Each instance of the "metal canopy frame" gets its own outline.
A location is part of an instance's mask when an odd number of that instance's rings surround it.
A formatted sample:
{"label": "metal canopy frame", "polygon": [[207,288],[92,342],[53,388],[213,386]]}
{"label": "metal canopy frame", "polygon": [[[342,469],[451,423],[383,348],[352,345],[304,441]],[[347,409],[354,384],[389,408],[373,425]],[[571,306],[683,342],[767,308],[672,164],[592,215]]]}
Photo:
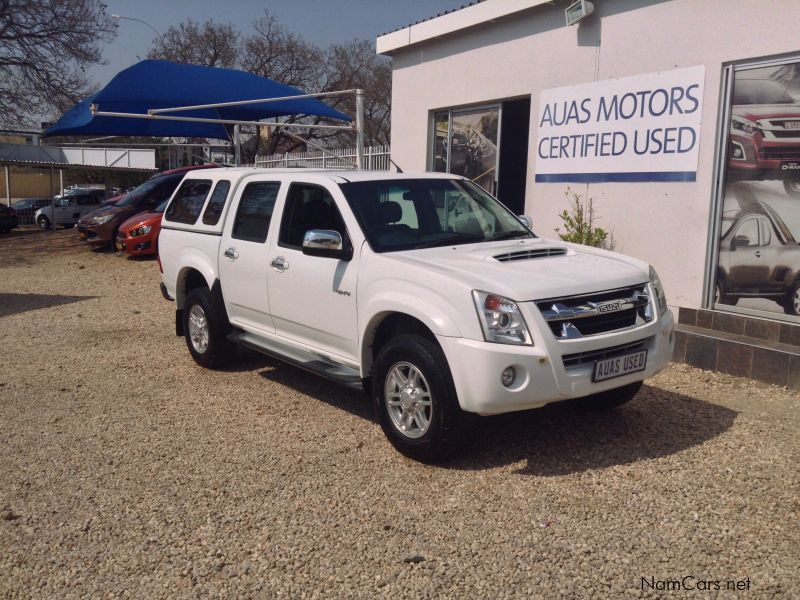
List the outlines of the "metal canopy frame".
{"label": "metal canopy frame", "polygon": [[[147,114],[101,111],[98,104],[92,103],[90,107],[92,115],[99,116],[156,120],[163,120],[234,125],[233,141],[236,166],[241,166],[241,151],[240,126],[245,125],[263,126],[286,129],[296,128],[301,129],[318,129],[348,131],[356,130],[356,162],[354,166],[360,170],[364,167],[364,89],[351,89],[347,90],[271,98],[256,99],[156,109],[148,109]],[[356,102],[356,112],[355,127],[351,125],[313,125],[297,123],[289,123],[177,116],[170,113],[204,109],[251,105],[292,100],[338,96],[354,94]],[[289,131],[284,131],[286,135],[298,140],[338,159],[343,159],[320,145],[305,139]]]}

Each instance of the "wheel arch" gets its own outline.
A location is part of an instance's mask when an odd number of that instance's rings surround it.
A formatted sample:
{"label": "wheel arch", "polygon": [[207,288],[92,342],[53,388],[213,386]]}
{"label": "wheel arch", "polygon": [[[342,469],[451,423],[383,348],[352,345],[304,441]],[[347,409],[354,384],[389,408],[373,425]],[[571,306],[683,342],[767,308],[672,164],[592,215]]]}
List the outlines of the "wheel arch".
{"label": "wheel arch", "polygon": [[361,363],[362,377],[370,377],[375,360],[382,347],[395,336],[405,333],[417,334],[430,340],[438,345],[432,324],[426,322],[417,316],[398,310],[386,310],[376,314],[371,318],[364,331],[361,347]]}

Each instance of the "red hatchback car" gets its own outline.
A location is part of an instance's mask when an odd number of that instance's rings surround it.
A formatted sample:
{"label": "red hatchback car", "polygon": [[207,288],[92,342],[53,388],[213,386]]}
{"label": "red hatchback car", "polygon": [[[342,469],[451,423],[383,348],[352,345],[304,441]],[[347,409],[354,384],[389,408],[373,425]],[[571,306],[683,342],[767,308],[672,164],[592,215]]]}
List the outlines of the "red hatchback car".
{"label": "red hatchback car", "polygon": [[167,199],[151,212],[140,213],[123,222],[119,227],[116,240],[116,249],[125,252],[131,256],[157,255],[157,246],[162,217],[168,203]]}

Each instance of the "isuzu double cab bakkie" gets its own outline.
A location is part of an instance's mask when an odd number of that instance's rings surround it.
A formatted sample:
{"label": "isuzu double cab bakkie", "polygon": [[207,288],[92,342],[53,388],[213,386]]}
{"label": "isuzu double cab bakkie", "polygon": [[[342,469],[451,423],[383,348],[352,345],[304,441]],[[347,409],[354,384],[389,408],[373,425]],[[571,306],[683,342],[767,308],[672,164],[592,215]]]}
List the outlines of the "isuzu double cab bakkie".
{"label": "isuzu double cab bakkie", "polygon": [[397,450],[417,460],[437,460],[458,448],[476,415],[489,415],[539,407],[552,402],[580,398],[591,407],[612,408],[632,399],[646,378],[668,365],[674,343],[673,322],[657,272],[644,262],[607,251],[541,238],[484,190],[462,177],[443,174],[393,174],[382,172],[244,169],[232,168],[187,173],[164,212],[159,244],[162,294],[176,303],[176,333],[183,336],[194,361],[211,369],[234,357],[236,343],[257,350],[338,382],[370,392],[381,427]]}

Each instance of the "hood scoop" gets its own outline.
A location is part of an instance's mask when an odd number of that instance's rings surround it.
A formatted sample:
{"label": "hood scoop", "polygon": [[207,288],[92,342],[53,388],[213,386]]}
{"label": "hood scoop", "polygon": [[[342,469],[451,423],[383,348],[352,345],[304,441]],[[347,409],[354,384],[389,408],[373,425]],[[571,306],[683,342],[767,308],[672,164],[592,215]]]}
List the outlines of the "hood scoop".
{"label": "hood scoop", "polygon": [[567,254],[567,250],[564,248],[553,247],[555,248],[541,248],[510,252],[496,255],[492,258],[500,262],[508,262],[520,260],[525,260],[542,258],[565,255]]}

